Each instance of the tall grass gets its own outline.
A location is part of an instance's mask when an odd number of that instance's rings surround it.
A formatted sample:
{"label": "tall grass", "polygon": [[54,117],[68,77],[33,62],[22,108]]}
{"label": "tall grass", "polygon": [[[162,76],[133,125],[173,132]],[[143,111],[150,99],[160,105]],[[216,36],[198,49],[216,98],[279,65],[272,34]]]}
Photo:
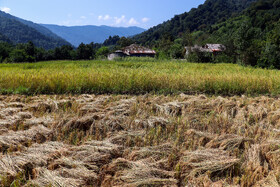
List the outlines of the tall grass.
{"label": "tall grass", "polygon": [[88,93],[142,94],[147,92],[168,94],[180,92],[191,93],[200,93],[230,95],[237,94],[265,94],[274,95],[280,93],[280,72],[276,70],[267,70],[241,66],[233,64],[206,64],[188,63],[184,61],[171,61],[141,60],[132,59],[130,60],[106,61],[61,61],[17,64],[0,64],[0,92],[3,94],[8,93],[31,94],[60,94],[71,93],[75,94]]}

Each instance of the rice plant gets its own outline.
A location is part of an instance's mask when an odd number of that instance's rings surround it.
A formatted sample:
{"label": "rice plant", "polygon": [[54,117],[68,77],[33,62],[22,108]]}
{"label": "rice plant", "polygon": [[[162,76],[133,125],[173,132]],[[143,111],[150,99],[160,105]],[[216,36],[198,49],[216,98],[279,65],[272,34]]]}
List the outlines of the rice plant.
{"label": "rice plant", "polygon": [[182,93],[198,93],[230,95],[257,95],[261,94],[276,95],[280,93],[280,72],[277,70],[270,70],[239,66],[235,64],[217,64],[189,63],[185,61],[161,61],[153,59],[124,59],[126,60],[106,61],[60,61],[16,64],[0,64],[0,93],[5,94],[9,94],[13,93],[20,94],[65,94],[69,93],[74,94],[88,93],[101,94],[132,94],[155,93],[167,94]]}

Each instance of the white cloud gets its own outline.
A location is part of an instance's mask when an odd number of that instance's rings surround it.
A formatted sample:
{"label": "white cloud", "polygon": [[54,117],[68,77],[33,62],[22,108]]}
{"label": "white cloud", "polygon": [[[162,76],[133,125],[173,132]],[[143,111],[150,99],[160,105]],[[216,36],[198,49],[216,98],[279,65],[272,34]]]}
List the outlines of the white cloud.
{"label": "white cloud", "polygon": [[140,23],[136,22],[138,21],[133,18],[132,18],[128,21],[128,25],[136,25]]}
{"label": "white cloud", "polygon": [[143,19],[142,17],[142,22],[145,23],[149,21],[150,19],[151,18],[144,17]]}
{"label": "white cloud", "polygon": [[11,9],[7,7],[1,7],[0,10],[6,13],[10,13]]}
{"label": "white cloud", "polygon": [[123,14],[120,18],[118,17],[114,17],[115,21],[115,24],[118,25],[122,23],[125,23],[126,21],[125,17]]}
{"label": "white cloud", "polygon": [[88,19],[86,18],[88,17],[84,16],[79,17],[82,19]]}
{"label": "white cloud", "polygon": [[108,20],[112,18],[108,15],[106,15],[102,18],[105,20]]}
{"label": "white cloud", "polygon": [[[127,19],[125,15],[123,15],[119,17],[115,16],[117,17],[111,17],[111,16],[107,14],[105,15],[100,15],[97,17],[99,21],[109,21],[106,23],[112,23],[109,25],[114,26],[129,26],[138,25],[141,23],[137,21],[134,17],[128,18]],[[148,19],[147,17],[145,20]]]}
{"label": "white cloud", "polygon": [[106,21],[112,19],[112,17],[111,16],[107,14],[108,15],[102,16],[104,15],[100,15],[98,16],[98,20],[102,21],[100,20],[102,20]]}

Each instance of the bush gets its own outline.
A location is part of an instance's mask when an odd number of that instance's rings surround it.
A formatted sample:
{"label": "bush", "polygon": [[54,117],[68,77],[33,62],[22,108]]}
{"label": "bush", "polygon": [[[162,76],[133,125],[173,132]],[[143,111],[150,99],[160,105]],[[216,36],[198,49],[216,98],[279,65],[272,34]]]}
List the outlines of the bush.
{"label": "bush", "polygon": [[169,55],[165,52],[163,51],[159,51],[156,56],[156,58],[161,60],[170,59]]}
{"label": "bush", "polygon": [[196,51],[192,52],[188,55],[187,55],[186,59],[190,62],[196,62],[200,63],[209,62],[213,62],[213,55],[212,53],[208,53]]}
{"label": "bush", "polygon": [[234,63],[235,61],[235,59],[234,58],[227,55],[223,53],[221,54],[217,54],[219,55],[215,56],[214,61],[216,63]]}

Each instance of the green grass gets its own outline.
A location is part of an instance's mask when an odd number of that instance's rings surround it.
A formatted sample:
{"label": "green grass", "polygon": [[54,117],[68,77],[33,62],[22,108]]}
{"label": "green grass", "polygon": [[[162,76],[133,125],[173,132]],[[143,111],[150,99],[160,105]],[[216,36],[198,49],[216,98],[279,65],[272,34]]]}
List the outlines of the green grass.
{"label": "green grass", "polygon": [[21,94],[65,94],[69,93],[74,94],[87,93],[104,94],[102,93],[124,94],[130,94],[157,93],[169,94],[182,92],[187,93],[200,93],[230,95],[239,94],[256,95],[261,94],[276,95],[280,93],[280,72],[277,70],[267,70],[248,67],[244,67],[234,64],[206,64],[188,63],[184,61],[174,61],[138,60],[132,59],[123,61],[60,61],[16,64],[0,64],[0,93],[5,94],[10,94],[14,93]]}

